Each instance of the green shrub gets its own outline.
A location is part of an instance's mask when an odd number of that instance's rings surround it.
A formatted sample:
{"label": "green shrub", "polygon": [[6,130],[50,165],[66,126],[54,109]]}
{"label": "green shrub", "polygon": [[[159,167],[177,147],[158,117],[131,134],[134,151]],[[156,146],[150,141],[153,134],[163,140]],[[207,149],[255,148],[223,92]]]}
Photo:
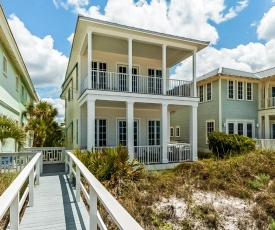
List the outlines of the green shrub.
{"label": "green shrub", "polygon": [[255,179],[251,181],[249,181],[249,183],[251,187],[252,188],[258,190],[262,189],[263,187],[263,185],[259,180]]}
{"label": "green shrub", "polygon": [[246,153],[250,151],[255,150],[255,141],[251,138],[240,135],[235,134],[231,134],[229,135],[223,132],[214,131],[208,134],[209,148],[214,154],[215,156],[223,158],[228,155],[231,154],[241,154]]}
{"label": "green shrub", "polygon": [[269,227],[270,230],[275,230],[275,220],[273,219],[271,219]]}
{"label": "green shrub", "polygon": [[129,160],[128,148],[121,146],[114,148],[104,148],[101,150],[96,150],[91,152],[87,150],[82,152],[79,150],[75,150],[74,153],[78,158],[91,172],[98,180],[102,181],[110,181],[115,182],[119,180],[126,179],[136,180],[136,179],[140,178],[144,170],[144,166],[139,164],[137,160],[134,159],[131,163]]}

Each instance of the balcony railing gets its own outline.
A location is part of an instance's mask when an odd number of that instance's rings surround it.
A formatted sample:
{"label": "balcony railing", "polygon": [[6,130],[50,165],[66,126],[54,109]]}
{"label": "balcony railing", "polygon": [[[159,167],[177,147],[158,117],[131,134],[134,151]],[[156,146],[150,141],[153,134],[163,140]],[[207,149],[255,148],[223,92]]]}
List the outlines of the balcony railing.
{"label": "balcony railing", "polygon": [[270,97],[272,98],[268,98],[268,104],[269,108],[271,108],[275,107],[275,97]]}
{"label": "balcony railing", "polygon": [[168,144],[168,162],[178,162],[187,161],[191,161],[191,145],[187,143],[179,143],[175,144]]}
{"label": "balcony railing", "polygon": [[[129,92],[129,78],[128,74],[118,73],[112,72],[96,71],[92,71],[91,76],[91,81],[88,80],[88,75],[84,78],[81,84],[81,94],[87,89],[100,90],[114,91],[123,92]],[[148,94],[152,94],[163,95],[163,83],[162,78],[136,75],[132,75],[132,81],[131,85],[133,93]],[[166,95],[174,96],[191,97],[192,95],[192,90],[193,82],[189,81],[170,79],[166,79]]]}

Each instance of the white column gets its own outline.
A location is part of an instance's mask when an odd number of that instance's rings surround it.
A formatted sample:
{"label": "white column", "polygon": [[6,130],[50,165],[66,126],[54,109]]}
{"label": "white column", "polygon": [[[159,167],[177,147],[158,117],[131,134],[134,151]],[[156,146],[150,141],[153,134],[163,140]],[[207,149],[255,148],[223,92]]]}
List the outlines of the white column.
{"label": "white column", "polygon": [[132,92],[132,40],[130,37],[128,40],[128,74],[129,76],[128,81],[129,79],[128,84],[129,92]]}
{"label": "white column", "polygon": [[270,126],[269,119],[269,115],[266,115],[265,113],[265,139],[270,139]]}
{"label": "white column", "polygon": [[95,147],[95,100],[88,100],[87,103],[87,148],[89,151],[93,148]]}
{"label": "white column", "polygon": [[265,108],[266,110],[269,106],[268,102],[270,101],[268,101],[269,93],[269,82],[266,82],[265,85]]}
{"label": "white column", "polygon": [[190,136],[190,140],[192,155],[192,161],[196,161],[198,160],[197,153],[197,105],[195,106],[191,106],[190,115],[190,131],[189,129]]}
{"label": "white column", "polygon": [[163,95],[166,95],[166,67],[167,69],[166,64],[166,45],[162,45],[162,83]]}
{"label": "white column", "polygon": [[88,48],[87,46],[88,52],[88,76],[87,74],[88,80],[88,89],[91,88],[91,79],[92,63],[92,32],[87,32],[88,38]]}
{"label": "white column", "polygon": [[134,158],[134,103],[132,102],[126,102],[126,107],[127,131],[127,146],[129,153],[130,157],[130,161],[131,163]]}
{"label": "white column", "polygon": [[167,119],[168,121],[167,111],[168,105],[166,104],[162,104],[161,107],[161,134],[162,152],[162,163],[168,163],[167,150],[167,143],[168,139],[167,130]]}
{"label": "white column", "polygon": [[257,116],[259,117],[258,120],[259,118],[258,122],[259,121],[258,125],[259,123],[259,127],[256,127],[256,132],[254,132],[259,134],[255,137],[258,139],[262,139],[263,138],[262,135],[262,126],[263,128],[262,120],[262,116],[261,115]]}
{"label": "white column", "polygon": [[81,86],[82,78],[82,70],[81,72],[82,63],[81,59],[82,59],[80,55],[79,54],[78,65],[78,74],[77,72],[78,76],[78,82],[75,83],[78,84],[78,95],[80,98],[80,96],[82,92]]}
{"label": "white column", "polygon": [[78,141],[77,145],[78,143],[78,147],[80,150],[82,146],[81,143],[81,129],[82,131],[81,122],[81,115],[82,111],[80,110],[82,110],[80,106],[78,109],[78,127],[75,128],[78,128],[77,132],[78,130],[78,135],[77,139],[78,137]]}
{"label": "white column", "polygon": [[194,49],[193,54],[193,95],[190,96],[196,97],[197,96],[196,89],[196,52]]}
{"label": "white column", "polygon": [[167,111],[167,135],[168,133],[167,138],[167,143],[170,143],[170,125],[171,127],[170,122],[170,111]]}

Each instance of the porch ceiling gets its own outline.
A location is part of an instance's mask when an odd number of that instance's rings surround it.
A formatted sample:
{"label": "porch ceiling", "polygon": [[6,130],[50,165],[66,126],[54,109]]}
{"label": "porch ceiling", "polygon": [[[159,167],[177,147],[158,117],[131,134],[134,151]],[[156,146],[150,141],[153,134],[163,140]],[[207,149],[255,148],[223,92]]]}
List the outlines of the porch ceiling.
{"label": "porch ceiling", "polygon": [[[128,41],[126,40],[110,36],[103,35],[97,34],[93,34],[92,46],[94,50],[105,52],[113,53],[117,54],[128,55]],[[158,60],[162,61],[162,47],[156,45],[138,41],[133,41],[133,56],[138,57]],[[171,67],[191,55],[191,51],[176,49],[171,47],[167,47],[167,67]]]}

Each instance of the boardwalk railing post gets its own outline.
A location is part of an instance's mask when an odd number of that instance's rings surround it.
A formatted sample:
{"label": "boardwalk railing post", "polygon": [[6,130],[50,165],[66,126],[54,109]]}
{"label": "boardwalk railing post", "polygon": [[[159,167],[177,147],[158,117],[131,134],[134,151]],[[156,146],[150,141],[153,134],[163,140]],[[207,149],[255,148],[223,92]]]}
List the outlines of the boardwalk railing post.
{"label": "boardwalk railing post", "polygon": [[36,185],[39,185],[40,181],[40,160],[38,160],[36,164]]}
{"label": "boardwalk railing post", "polygon": [[34,203],[34,169],[32,169],[29,175],[29,206],[32,207],[33,207]]}
{"label": "boardwalk railing post", "polygon": [[70,182],[72,182],[72,159],[70,156],[69,161],[69,172]]}
{"label": "boardwalk railing post", "polygon": [[17,194],[12,203],[10,207],[10,230],[18,230],[19,228],[19,192],[17,192]]}
{"label": "boardwalk railing post", "polygon": [[90,209],[89,213],[90,217],[90,230],[97,230],[97,195],[95,191],[91,185],[90,188],[90,198],[89,205]]}
{"label": "boardwalk railing post", "polygon": [[65,171],[67,174],[68,170],[68,155],[64,150],[65,164]]}
{"label": "boardwalk railing post", "polygon": [[40,172],[42,175],[43,171],[43,152],[41,152],[40,163]]}
{"label": "boardwalk railing post", "polygon": [[78,166],[76,166],[76,201],[79,202],[80,200],[80,170]]}

